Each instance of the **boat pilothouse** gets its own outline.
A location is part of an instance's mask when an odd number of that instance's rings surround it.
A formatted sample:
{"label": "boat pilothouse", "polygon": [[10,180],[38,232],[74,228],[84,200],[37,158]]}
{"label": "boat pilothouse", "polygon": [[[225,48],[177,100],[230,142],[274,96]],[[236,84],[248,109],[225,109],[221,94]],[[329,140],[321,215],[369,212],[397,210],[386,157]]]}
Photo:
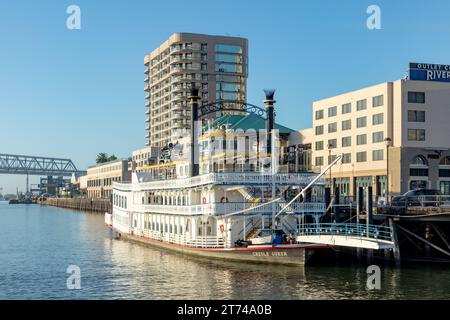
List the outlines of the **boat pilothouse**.
{"label": "boat pilothouse", "polygon": [[[316,220],[325,213],[323,173],[319,175],[292,169],[290,159],[285,153],[289,136],[294,131],[274,123],[274,100],[272,91],[266,92],[265,110],[241,102],[221,101],[198,108],[198,91],[193,90],[191,97],[191,133],[164,148],[157,164],[147,167],[145,172],[134,172],[130,183],[114,183],[112,215],[107,213],[105,220],[110,227],[124,237],[162,247],[186,253],[221,259],[296,264],[304,264],[315,248],[322,248],[330,245],[299,243],[296,237],[303,224],[310,219]],[[212,114],[220,116],[211,119]],[[338,158],[329,167],[338,162]]]}

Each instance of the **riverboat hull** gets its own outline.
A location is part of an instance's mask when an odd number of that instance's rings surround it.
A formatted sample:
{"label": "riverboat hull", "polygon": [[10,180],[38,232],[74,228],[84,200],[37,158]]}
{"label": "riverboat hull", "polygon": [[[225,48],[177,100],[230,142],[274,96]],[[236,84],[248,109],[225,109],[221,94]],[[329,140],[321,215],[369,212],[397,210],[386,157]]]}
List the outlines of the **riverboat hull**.
{"label": "riverboat hull", "polygon": [[129,240],[180,253],[207,258],[217,259],[238,262],[263,263],[287,265],[300,266],[304,266],[309,260],[316,249],[325,249],[331,247],[326,245],[306,244],[263,245],[231,248],[206,248],[190,247],[161,241],[122,232],[109,225],[107,226],[118,234],[118,238]]}

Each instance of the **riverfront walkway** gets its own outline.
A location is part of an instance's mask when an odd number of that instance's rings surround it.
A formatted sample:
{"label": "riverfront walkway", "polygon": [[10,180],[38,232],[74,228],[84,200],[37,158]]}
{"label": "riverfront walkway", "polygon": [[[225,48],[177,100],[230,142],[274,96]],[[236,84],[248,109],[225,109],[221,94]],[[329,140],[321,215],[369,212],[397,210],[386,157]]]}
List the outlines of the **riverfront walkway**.
{"label": "riverfront walkway", "polygon": [[38,204],[47,205],[77,210],[83,211],[100,212],[98,213],[112,212],[112,207],[111,202],[107,199],[101,199],[79,198],[46,198],[48,199],[38,201]]}

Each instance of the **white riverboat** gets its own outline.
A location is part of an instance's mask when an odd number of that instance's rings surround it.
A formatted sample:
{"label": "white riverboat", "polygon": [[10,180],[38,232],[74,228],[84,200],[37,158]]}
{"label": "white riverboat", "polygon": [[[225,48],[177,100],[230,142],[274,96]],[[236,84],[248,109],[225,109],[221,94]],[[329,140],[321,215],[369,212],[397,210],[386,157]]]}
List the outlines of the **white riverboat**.
{"label": "white riverboat", "polygon": [[[105,223],[122,237],[184,253],[228,260],[304,265],[316,248],[328,248],[329,244],[299,243],[296,237],[302,223],[323,215],[325,211],[324,192],[325,184],[319,175],[299,170],[298,164],[292,171],[286,152],[290,134],[294,131],[274,124],[273,93],[266,98],[266,118],[257,113],[237,108],[222,102],[221,111],[228,106],[234,113],[226,113],[214,121],[202,122],[198,133],[194,132],[161,150],[160,155],[153,165],[149,166],[142,172],[133,172],[131,182],[114,183],[113,196],[113,212],[105,216]],[[194,101],[191,105],[191,112],[195,115],[199,112]],[[217,112],[215,108],[208,106],[209,112]],[[191,129],[198,119],[194,115]]]}
{"label": "white riverboat", "polygon": [[[265,233],[263,243],[256,239],[253,246],[253,236],[263,229],[273,230],[273,210],[278,212],[287,202],[282,199],[263,205],[276,199],[271,196],[272,184],[278,189],[287,188],[292,185],[307,185],[312,176],[300,174],[281,174],[271,175],[256,173],[208,173],[194,178],[176,179],[161,181],[147,181],[144,173],[134,173],[132,183],[114,183],[113,215],[106,214],[106,223],[122,236],[187,253],[226,259],[263,261],[293,264],[303,264],[308,255],[305,250],[324,246],[298,243],[283,237],[283,232],[286,236],[297,231],[302,214],[322,214],[325,210],[325,205],[314,196],[310,202],[296,202],[289,206],[290,212],[276,219],[275,228],[281,237],[275,233]],[[261,202],[249,202],[244,196],[251,189],[260,198]]]}

